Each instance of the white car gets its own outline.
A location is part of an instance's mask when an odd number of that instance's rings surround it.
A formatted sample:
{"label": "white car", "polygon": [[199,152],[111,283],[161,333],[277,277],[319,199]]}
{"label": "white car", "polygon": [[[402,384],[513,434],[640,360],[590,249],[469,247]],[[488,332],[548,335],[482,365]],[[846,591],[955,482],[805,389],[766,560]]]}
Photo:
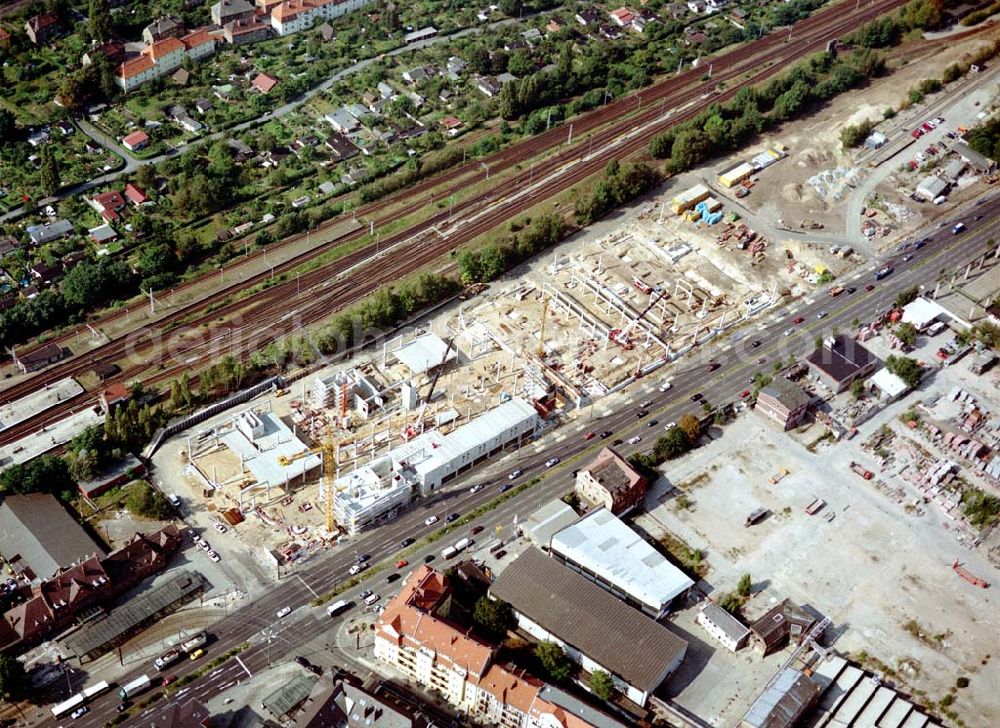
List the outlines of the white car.
{"label": "white car", "polygon": [[199,545],[201,549],[207,552],[212,550],[208,542],[204,540],[202,540]]}
{"label": "white car", "polygon": [[424,522],[426,526],[430,526],[434,524],[438,521],[438,517],[433,515],[429,517]]}
{"label": "white car", "polygon": [[219,555],[213,550],[210,550],[208,553],[209,558],[215,563],[219,563],[221,559]]}
{"label": "white car", "polygon": [[175,494],[167,494],[166,497],[170,504],[176,508],[179,508],[181,505],[181,499]]}
{"label": "white car", "polygon": [[512,481],[519,477],[523,472],[521,469],[517,469],[513,471],[508,475],[508,480]]}
{"label": "white car", "polygon": [[480,492],[483,488],[483,484],[476,484],[470,489],[470,493],[476,493]]}
{"label": "white car", "polygon": [[671,389],[672,388],[672,384],[670,381],[666,381],[660,385],[659,390],[661,392],[665,392]]}
{"label": "white car", "polygon": [[915,156],[916,160],[921,163],[925,161],[926,157],[922,152],[918,152]]}
{"label": "white car", "polygon": [[285,617],[290,614],[292,610],[291,607],[286,606],[281,609],[277,611],[276,616],[280,619]]}
{"label": "white car", "polygon": [[784,332],[784,336],[790,336],[794,331],[794,329],[790,328]]}
{"label": "white car", "polygon": [[671,430],[672,428],[676,427],[676,423],[672,421],[665,425],[664,429],[667,431]]}
{"label": "white car", "polygon": [[227,529],[223,524],[219,523],[214,523],[214,527],[218,532],[222,533],[226,533]]}
{"label": "white car", "polygon": [[545,462],[545,467],[550,468],[554,466],[560,462],[560,458],[554,456]]}
{"label": "white car", "polygon": [[633,436],[627,441],[628,443],[633,445],[638,443],[642,440],[640,436]]}
{"label": "white car", "polygon": [[74,720],[81,717],[89,712],[89,708],[87,706],[83,706],[72,712],[70,716]]}

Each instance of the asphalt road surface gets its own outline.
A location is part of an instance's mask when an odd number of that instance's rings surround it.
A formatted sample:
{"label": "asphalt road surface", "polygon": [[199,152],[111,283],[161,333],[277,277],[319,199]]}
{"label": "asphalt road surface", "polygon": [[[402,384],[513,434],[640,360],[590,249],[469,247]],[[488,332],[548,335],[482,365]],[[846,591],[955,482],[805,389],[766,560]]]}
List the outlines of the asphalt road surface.
{"label": "asphalt road surface", "polygon": [[[591,413],[541,436],[539,440],[465,475],[447,490],[426,499],[387,524],[286,577],[267,594],[219,621],[211,631],[215,641],[207,646],[203,662],[249,640],[251,646],[239,656],[187,686],[170,700],[182,700],[193,696],[206,699],[275,662],[287,660],[332,638],[333,626],[343,618],[357,613],[357,606],[337,618],[328,618],[323,607],[312,607],[309,602],[349,578],[348,570],[358,554],[370,554],[372,565],[388,559],[393,566],[405,537],[420,539],[441,528],[448,513],[466,513],[496,497],[510,470],[524,470],[515,485],[545,472],[542,481],[480,517],[473,525],[485,527],[480,539],[490,536],[495,526],[512,524],[515,516],[521,521],[540,505],[572,489],[573,471],[612,439],[584,439],[587,432],[613,431],[613,438],[626,441],[619,449],[625,455],[647,450],[663,432],[664,425],[687,412],[700,412],[701,405],[690,398],[700,392],[714,405],[738,399],[754,372],[771,372],[773,362],[813,350],[815,336],[851,330],[851,320],[869,321],[890,308],[899,292],[921,284],[932,287],[941,269],[958,270],[985,253],[987,239],[1000,238],[1000,196],[993,196],[939,227],[923,232],[929,242],[904,263],[901,253],[891,257],[895,271],[877,283],[872,271],[887,260],[876,261],[872,269],[837,283],[855,286],[857,291],[830,298],[825,289],[817,291],[811,303],[797,302],[768,323],[751,323],[738,343],[730,345],[731,335],[719,340],[722,346],[705,346],[685,356],[666,373],[632,385],[632,395],[625,400],[595,404]],[[75,724],[95,727],[116,716],[117,688],[92,702],[90,712]],[[370,587],[385,598],[399,589],[399,582],[387,586],[385,576],[394,569],[373,574],[365,583],[339,596],[359,603],[356,592]],[[440,550],[467,534],[471,524],[407,556],[411,566],[420,563],[426,554],[436,553],[434,564],[441,563]],[[200,663],[184,661],[166,672],[181,676],[197,669]],[[333,658],[338,664],[366,671],[348,655],[334,651]],[[157,676],[151,664],[129,674],[127,680],[145,673]],[[963,221],[968,229],[957,235],[951,233],[952,222]],[[668,377],[673,385],[668,392],[658,392],[659,384]],[[287,605],[293,612],[280,620],[275,613]],[[646,418],[638,418],[639,404],[648,401]],[[423,523],[429,515],[437,515],[439,522],[429,527]],[[548,470],[544,463],[555,456],[562,462]],[[707,362],[716,360],[720,367],[708,374]],[[478,493],[470,493],[471,484],[486,483]],[[628,446],[627,440],[637,434],[641,442]],[[796,326],[792,320],[800,315],[805,320]],[[659,421],[655,428],[647,425],[653,418]]]}

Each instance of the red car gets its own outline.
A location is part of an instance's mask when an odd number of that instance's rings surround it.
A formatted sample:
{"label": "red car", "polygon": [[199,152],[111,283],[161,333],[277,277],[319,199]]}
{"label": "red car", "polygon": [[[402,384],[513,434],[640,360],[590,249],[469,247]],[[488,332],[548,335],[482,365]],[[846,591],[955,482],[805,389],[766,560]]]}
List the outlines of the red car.
{"label": "red car", "polygon": [[793,324],[801,324],[805,319],[801,316],[796,316],[792,321]]}
{"label": "red car", "polygon": [[168,675],[163,678],[162,683],[162,687],[166,687],[177,679],[177,675]]}
{"label": "red car", "polygon": [[911,134],[915,139],[919,138],[923,135],[924,131],[918,128],[912,131]]}
{"label": "red car", "polygon": [[396,563],[396,569],[403,568],[407,566],[408,566],[408,561],[404,559],[405,560],[401,560]]}
{"label": "red car", "polygon": [[595,437],[595,433],[591,431],[585,434],[584,438],[587,442]]}
{"label": "red car", "polygon": [[749,398],[751,393],[750,390],[744,390],[740,395],[742,399],[746,399]]}
{"label": "red car", "polygon": [[874,284],[868,284],[865,288],[866,291],[869,292],[873,290],[874,290],[875,286]]}

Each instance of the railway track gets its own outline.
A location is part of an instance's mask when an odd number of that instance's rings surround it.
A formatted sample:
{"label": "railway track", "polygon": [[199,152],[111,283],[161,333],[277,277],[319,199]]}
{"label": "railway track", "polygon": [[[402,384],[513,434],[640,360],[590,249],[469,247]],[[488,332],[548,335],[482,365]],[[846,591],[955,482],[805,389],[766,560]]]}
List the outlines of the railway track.
{"label": "railway track", "polygon": [[[125,335],[83,356],[58,363],[41,375],[9,389],[4,398],[13,398],[53,380],[78,373],[98,363],[132,359],[111,382],[127,382],[146,373],[142,381],[153,384],[179,376],[183,371],[201,366],[226,351],[241,355],[320,321],[334,311],[353,304],[381,286],[403,278],[545,199],[569,188],[602,169],[608,160],[625,158],[646,148],[651,137],[665,126],[694,116],[709,102],[725,101],[737,92],[742,82],[719,94],[706,93],[697,69],[661,82],[633,96],[621,99],[573,122],[577,141],[502,183],[502,187],[463,200],[454,210],[437,212],[424,221],[381,242],[377,264],[373,264],[377,243],[365,246],[336,261],[279,284],[244,301],[224,303],[210,313],[192,316],[193,312],[234,294],[232,288],[189,306],[139,336]],[[887,0],[855,11],[839,5],[794,25],[792,41],[775,34],[712,61],[723,68],[713,75],[714,83],[733,81],[758,82],[780,71],[787,63],[816,50],[873,17],[902,4],[905,0]],[[0,444],[8,443],[80,407],[93,398],[85,392],[36,417],[0,433]],[[559,127],[510,148],[506,169],[562,144],[569,130]],[[161,337],[171,322],[183,321],[186,333],[169,343],[170,359],[149,375],[152,360],[143,355],[164,344]],[[412,201],[403,206],[406,215],[428,203],[412,193],[433,188],[429,179],[407,193]],[[339,237],[327,245],[342,244],[366,234],[362,229]],[[456,171],[456,179],[472,170],[474,176],[487,174],[467,164]],[[301,286],[310,300],[296,307],[297,291]],[[240,284],[240,289],[267,279],[269,272]],[[385,209],[394,203],[391,198],[368,209]],[[279,272],[286,272],[302,262],[289,261]],[[389,220],[375,222],[382,225],[400,216],[398,209]],[[665,119],[668,109],[684,109]],[[210,330],[207,339],[200,334],[202,327]],[[396,248],[406,246],[405,254],[396,254]],[[760,68],[761,57],[770,62]]]}

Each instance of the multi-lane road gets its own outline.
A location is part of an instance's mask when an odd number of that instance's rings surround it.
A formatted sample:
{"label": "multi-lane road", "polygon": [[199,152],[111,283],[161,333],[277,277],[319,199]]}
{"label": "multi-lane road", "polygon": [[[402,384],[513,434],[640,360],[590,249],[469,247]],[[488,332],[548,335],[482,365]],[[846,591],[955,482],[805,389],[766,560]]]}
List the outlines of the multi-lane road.
{"label": "multi-lane road", "polygon": [[[193,696],[206,699],[272,663],[322,646],[342,618],[328,619],[323,608],[309,606],[311,601],[348,578],[348,570],[358,553],[370,553],[373,563],[397,559],[403,538],[418,538],[417,548],[406,556],[413,565],[465,534],[465,528],[431,545],[419,541],[442,526],[447,513],[465,513],[496,498],[508,472],[516,468],[525,472],[517,482],[543,474],[541,482],[502,503],[475,521],[487,536],[498,525],[510,526],[516,517],[521,520],[542,504],[572,489],[573,469],[609,441],[583,439],[587,432],[609,430],[624,441],[637,434],[642,442],[619,447],[624,454],[648,449],[663,430],[663,424],[701,407],[690,398],[699,391],[715,404],[736,400],[754,373],[769,370],[773,362],[803,355],[813,348],[815,337],[835,330],[848,331],[854,318],[866,321],[889,309],[899,292],[921,284],[932,285],[942,267],[953,271],[983,255],[988,240],[1000,237],[1000,196],[995,196],[944,225],[922,233],[930,241],[907,261],[896,255],[893,274],[866,291],[867,284],[875,282],[871,269],[856,274],[856,293],[830,298],[821,290],[812,301],[792,304],[787,310],[749,325],[736,345],[731,338],[680,359],[659,374],[634,384],[630,393],[597,403],[591,412],[545,434],[539,440],[477,470],[378,529],[287,577],[251,604],[220,620],[212,630],[217,640],[210,645],[206,660],[248,640],[252,646],[238,657],[195,682],[175,700]],[[90,713],[78,721],[83,726],[97,725],[114,716],[118,700],[113,693],[93,702]],[[372,588],[386,596],[399,585],[387,586],[383,570],[342,596],[355,599],[360,588]],[[180,676],[197,669],[199,664],[185,662],[172,671]],[[953,221],[964,221],[967,231],[954,236],[950,228]],[[666,376],[674,384],[668,392],[659,392],[657,386]],[[647,418],[638,418],[639,402],[649,401]],[[335,652],[334,660],[351,665],[351,656]],[[558,456],[563,462],[547,470],[545,460]],[[276,612],[287,605],[293,613],[279,620]],[[441,520],[432,526],[423,525],[428,515],[436,515]],[[705,368],[710,359],[722,366],[710,374]],[[487,483],[483,490],[471,494],[469,485]],[[153,669],[147,665],[121,681]],[[806,319],[797,327],[790,322],[799,315]],[[655,418],[661,423],[651,429],[647,423]]]}

